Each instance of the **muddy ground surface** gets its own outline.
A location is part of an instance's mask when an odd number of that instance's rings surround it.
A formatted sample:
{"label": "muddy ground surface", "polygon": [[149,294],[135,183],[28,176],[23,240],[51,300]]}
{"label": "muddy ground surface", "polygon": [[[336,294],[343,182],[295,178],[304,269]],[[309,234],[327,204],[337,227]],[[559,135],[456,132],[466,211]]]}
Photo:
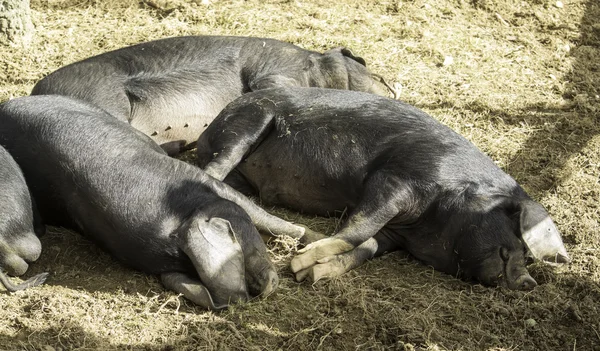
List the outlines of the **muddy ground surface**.
{"label": "muddy ground surface", "polygon": [[[93,244],[76,233],[53,227],[42,240],[44,251],[39,261],[32,265],[26,277],[45,271],[52,273],[45,285],[16,294],[0,293],[0,349],[5,350],[180,350],[191,349],[288,350],[600,350],[599,168],[600,164],[600,3],[595,0],[547,1],[543,0],[339,1],[85,1],[33,0],[31,6],[37,36],[29,47],[0,47],[0,101],[28,94],[36,81],[62,65],[105,51],[156,38],[193,34],[251,35],[276,38],[319,51],[345,45],[367,60],[368,66],[401,89],[401,99],[419,107],[471,140],[521,183],[532,196],[547,207],[564,236],[573,264],[557,268],[536,264],[529,269],[540,285],[530,292],[516,292],[464,282],[436,271],[399,252],[376,259],[341,277],[327,281],[296,283],[288,267],[297,246],[290,240],[273,241],[269,246],[282,278],[277,292],[267,298],[232,307],[220,313],[206,312],[161,286],[156,277],[125,268]],[[332,234],[339,222],[334,218],[303,217],[292,212],[268,208],[283,217]]]}

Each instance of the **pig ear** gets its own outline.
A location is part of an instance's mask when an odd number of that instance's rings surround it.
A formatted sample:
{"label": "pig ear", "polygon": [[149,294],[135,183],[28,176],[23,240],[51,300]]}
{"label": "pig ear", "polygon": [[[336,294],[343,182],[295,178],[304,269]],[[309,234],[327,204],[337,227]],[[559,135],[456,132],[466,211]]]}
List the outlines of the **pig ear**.
{"label": "pig ear", "polygon": [[245,275],[244,258],[241,245],[238,241],[229,221],[218,217],[207,218],[197,214],[191,221],[190,225],[185,227],[178,235],[180,248],[190,259],[201,281],[209,290],[215,303],[226,303],[230,297],[247,296],[245,281]]}
{"label": "pig ear", "polygon": [[560,233],[547,212],[539,203],[531,200],[524,200],[519,203],[520,215],[520,229],[522,239],[536,259],[556,263],[568,263],[570,260],[563,243]]}
{"label": "pig ear", "polygon": [[231,226],[230,222],[222,218],[217,217],[213,217],[207,220],[202,219],[196,220],[191,229],[194,234],[189,236],[184,245],[191,249],[191,253],[186,252],[198,270],[199,266],[210,275],[216,267],[222,267],[225,263],[230,261],[237,255],[242,255],[242,249]]}
{"label": "pig ear", "polygon": [[364,66],[366,66],[366,62],[362,57],[354,56],[350,49],[349,49],[345,47],[337,47],[339,48],[330,49],[323,54],[327,54],[338,53],[355,61],[359,63]]}

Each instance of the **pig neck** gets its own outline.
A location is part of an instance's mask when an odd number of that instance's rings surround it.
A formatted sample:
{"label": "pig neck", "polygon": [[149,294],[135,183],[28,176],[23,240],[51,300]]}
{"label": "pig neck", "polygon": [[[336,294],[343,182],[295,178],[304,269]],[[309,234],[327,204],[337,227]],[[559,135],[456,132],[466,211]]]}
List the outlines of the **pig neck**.
{"label": "pig neck", "polygon": [[431,200],[427,205],[420,215],[414,220],[407,222],[400,216],[395,217],[382,231],[386,236],[393,237],[400,249],[404,249],[417,259],[421,261],[425,264],[433,267],[437,270],[452,274],[456,273],[457,262],[453,252],[454,242],[451,236],[444,229],[447,218],[452,215],[451,211],[444,210],[440,212],[441,205],[439,201]]}
{"label": "pig neck", "polygon": [[[256,40],[249,42],[243,46],[239,53],[241,62],[243,62],[241,69],[242,80],[248,85],[248,83],[266,76],[277,75],[284,75],[290,78],[296,79],[301,86],[308,86],[308,80],[304,73],[311,52],[292,45],[285,44],[285,51],[278,45],[274,45],[269,41]],[[282,57],[281,52],[288,53]]]}

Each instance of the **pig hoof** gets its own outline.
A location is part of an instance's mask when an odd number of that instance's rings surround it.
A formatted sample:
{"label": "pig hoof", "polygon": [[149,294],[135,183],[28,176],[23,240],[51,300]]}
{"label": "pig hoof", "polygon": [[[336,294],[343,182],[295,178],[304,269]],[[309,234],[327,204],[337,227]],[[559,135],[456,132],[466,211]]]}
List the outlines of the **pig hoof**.
{"label": "pig hoof", "polygon": [[297,282],[301,282],[305,280],[309,275],[310,271],[310,268],[306,268],[308,269],[301,270],[297,272],[296,271],[295,278]]}
{"label": "pig hoof", "polygon": [[297,273],[309,267],[317,261],[313,259],[310,256],[310,252],[308,253],[302,254],[293,258],[290,264],[291,269],[293,273]]}
{"label": "pig hoof", "polygon": [[315,265],[310,268],[309,267],[311,279],[315,282],[321,279],[326,278],[331,278],[339,276],[343,274],[347,271],[347,268],[343,261],[341,257],[335,256],[333,257],[329,257],[321,260]]}
{"label": "pig hoof", "polygon": [[330,237],[315,242],[308,245],[303,249],[298,251],[301,254],[293,258],[291,262],[291,268],[294,273],[312,266],[320,260],[327,257],[339,254],[352,250],[354,247],[347,242],[341,239]]}
{"label": "pig hoof", "polygon": [[301,226],[305,228],[305,232],[304,234],[299,240],[301,244],[306,245],[318,241],[322,239],[328,238],[329,237],[325,235],[314,231],[302,225]]}
{"label": "pig hoof", "polygon": [[517,280],[516,289],[514,290],[519,290],[524,291],[531,290],[537,286],[538,285],[536,281],[530,276],[526,275]]}

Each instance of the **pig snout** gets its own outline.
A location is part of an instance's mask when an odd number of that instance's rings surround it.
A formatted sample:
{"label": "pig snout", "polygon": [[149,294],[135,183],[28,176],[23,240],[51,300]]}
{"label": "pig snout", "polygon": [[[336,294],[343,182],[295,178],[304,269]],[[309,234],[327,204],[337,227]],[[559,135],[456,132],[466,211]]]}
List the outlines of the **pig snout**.
{"label": "pig snout", "polygon": [[0,268],[5,271],[8,275],[15,276],[20,276],[24,274],[28,269],[28,265],[26,261],[17,255],[11,254],[2,259],[0,263]]}
{"label": "pig snout", "polygon": [[249,300],[249,297],[246,291],[237,291],[230,293],[230,294],[228,298],[228,304],[241,303],[243,303]]}
{"label": "pig snout", "polygon": [[33,232],[30,232],[15,242],[14,242],[13,246],[16,254],[20,256],[23,259],[28,262],[32,262],[36,261],[39,257],[42,249],[40,240],[38,238]]}
{"label": "pig snout", "polygon": [[223,265],[221,273],[216,276],[209,282],[207,284],[215,301],[225,305],[236,303],[245,302],[250,299],[245,282],[244,276],[243,265],[240,266],[236,261]]}
{"label": "pig snout", "polygon": [[262,279],[263,285],[259,289],[257,296],[259,295],[265,297],[269,295],[275,291],[278,286],[279,280],[277,273],[273,269],[269,269],[261,274],[264,278]]}
{"label": "pig snout", "polygon": [[41,244],[38,238],[32,233],[15,240],[9,240],[9,242],[0,243],[0,269],[2,269],[12,276],[19,276],[24,274],[27,270],[29,266],[27,262],[32,262],[38,259],[41,253]]}
{"label": "pig snout", "polygon": [[507,287],[512,290],[530,290],[539,284],[535,281],[530,275],[526,267],[526,257],[520,251],[517,253],[513,253],[509,254],[509,258],[506,262],[504,279]]}
{"label": "pig snout", "polygon": [[247,258],[246,265],[246,281],[250,295],[253,297],[258,296],[265,297],[271,294],[278,287],[279,279],[276,270],[266,255],[266,252],[264,253],[255,252],[254,254]]}
{"label": "pig snout", "polygon": [[523,290],[521,291],[531,290],[538,285],[536,281],[527,273],[524,273],[518,277],[513,281],[509,281],[508,284],[508,288],[512,290]]}

